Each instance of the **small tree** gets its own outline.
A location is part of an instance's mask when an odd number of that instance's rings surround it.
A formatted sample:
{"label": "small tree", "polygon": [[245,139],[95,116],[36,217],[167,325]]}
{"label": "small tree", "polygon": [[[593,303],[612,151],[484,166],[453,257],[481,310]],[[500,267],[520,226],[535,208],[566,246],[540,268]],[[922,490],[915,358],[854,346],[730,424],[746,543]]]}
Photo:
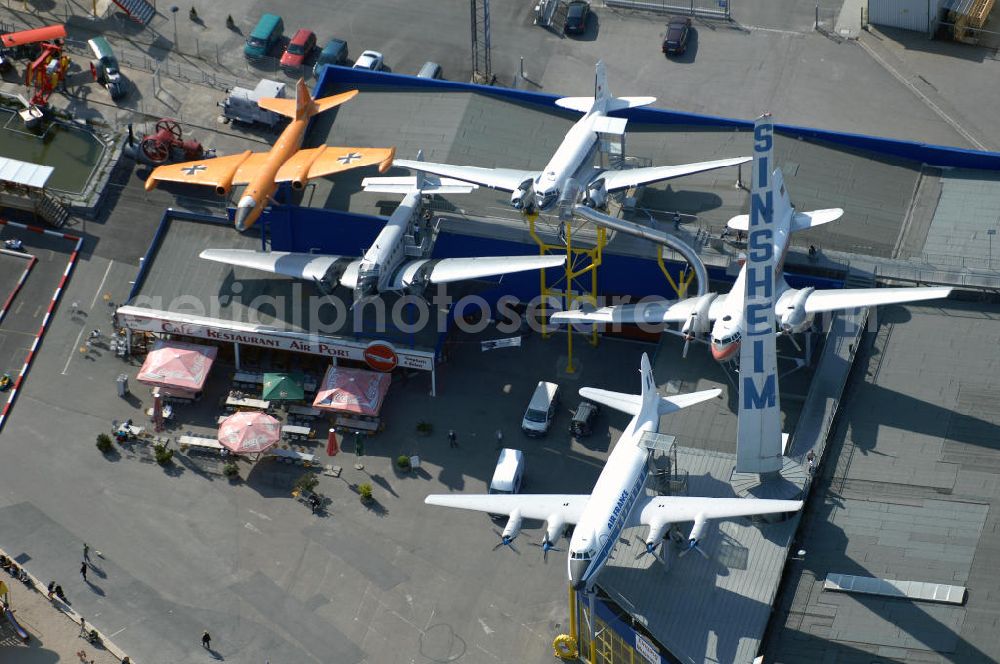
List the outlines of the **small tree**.
{"label": "small tree", "polygon": [[409,471],[411,468],[411,461],[409,455],[400,455],[396,460],[396,464],[398,468],[402,471]]}
{"label": "small tree", "polygon": [[361,502],[366,504],[371,502],[373,499],[373,492],[372,487],[370,483],[363,483],[358,486],[358,491],[360,498]]}
{"label": "small tree", "polygon": [[160,443],[154,444],[154,455],[156,462],[162,466],[166,466],[172,462],[173,451],[166,448],[166,445]]}
{"label": "small tree", "polygon": [[429,435],[433,430],[433,425],[427,421],[422,420],[417,423],[416,428],[417,432],[423,435]]}
{"label": "small tree", "polygon": [[102,453],[107,454],[113,449],[113,443],[111,437],[105,433],[97,434],[96,441],[96,446]]}
{"label": "small tree", "polygon": [[230,461],[223,466],[223,475],[230,479],[236,479],[239,475],[239,470],[236,462]]}

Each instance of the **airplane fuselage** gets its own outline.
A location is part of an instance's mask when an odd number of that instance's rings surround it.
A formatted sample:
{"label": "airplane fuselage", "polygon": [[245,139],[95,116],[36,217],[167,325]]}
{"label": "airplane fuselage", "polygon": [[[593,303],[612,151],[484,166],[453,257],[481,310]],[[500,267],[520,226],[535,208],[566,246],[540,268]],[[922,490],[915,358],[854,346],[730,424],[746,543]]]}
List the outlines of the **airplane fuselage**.
{"label": "airplane fuselage", "polygon": [[235,214],[235,223],[237,230],[243,231],[253,226],[277,191],[276,176],[282,165],[298,152],[301,147],[308,122],[308,118],[292,119],[267,154],[264,162],[246,188],[238,203]]}
{"label": "airplane fuselage", "polygon": [[405,234],[419,205],[421,193],[412,192],[405,195],[398,207],[393,211],[386,224],[363,256],[356,291],[356,298],[372,297],[380,292],[394,290],[394,278],[398,268],[406,260],[405,249]]}
{"label": "airplane fuselage", "polygon": [[660,417],[657,410],[659,400],[657,396],[644,405],[643,410],[633,418],[621,435],[597,481],[580,519],[574,530],[569,546],[568,573],[571,585],[578,590],[589,588],[612,552],[638,501],[644,494],[644,488],[648,473],[647,450],[639,445],[639,440],[645,431],[658,432]]}
{"label": "airplane fuselage", "polygon": [[[590,169],[597,144],[597,134],[593,128],[597,118],[603,117],[603,112],[593,108],[572,126],[543,170],[537,175],[532,184],[535,208],[544,211],[551,209],[557,204],[561,194],[565,191],[569,180]],[[585,188],[589,182],[584,181],[579,184]]]}
{"label": "airplane fuselage", "polygon": [[[745,329],[744,312],[746,266],[744,263],[733,286],[726,297],[721,314],[716,320],[711,331],[710,347],[713,358],[720,362],[726,362],[736,358]],[[779,257],[774,276],[775,302],[789,287],[783,276],[783,267],[788,246],[790,232],[791,210],[787,215],[775,224],[773,247],[774,255]]]}

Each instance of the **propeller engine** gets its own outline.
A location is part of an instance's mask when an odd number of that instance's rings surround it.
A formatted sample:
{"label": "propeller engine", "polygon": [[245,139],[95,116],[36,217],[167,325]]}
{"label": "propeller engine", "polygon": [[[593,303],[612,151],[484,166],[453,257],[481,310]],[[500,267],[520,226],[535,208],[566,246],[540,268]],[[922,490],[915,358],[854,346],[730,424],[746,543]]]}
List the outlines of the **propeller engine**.
{"label": "propeller engine", "polygon": [[781,312],[779,322],[781,333],[786,334],[792,334],[804,331],[812,324],[812,316],[805,311],[805,302],[815,289],[811,287],[797,291],[790,300],[785,310]]}
{"label": "propeller engine", "polygon": [[502,546],[506,546],[517,552],[517,549],[513,546],[513,542],[519,534],[522,522],[522,517],[519,509],[516,509],[511,512],[506,525],[502,533],[499,533],[501,539],[493,548],[494,551]]}
{"label": "propeller engine", "polygon": [[712,303],[717,296],[717,293],[706,293],[698,298],[687,319],[684,323],[681,329],[685,342],[682,353],[682,357],[686,358],[689,348],[690,342],[709,333],[710,329],[710,319],[709,312]]}
{"label": "propeller engine", "polygon": [[659,547],[670,524],[667,522],[651,522],[649,532],[645,542],[645,551],[638,555],[655,554],[657,548]]}
{"label": "propeller engine", "polygon": [[548,518],[545,536],[541,544],[533,544],[540,547],[543,553],[543,562],[547,562],[547,553],[552,550],[557,551],[562,551],[555,546],[564,533],[565,524],[564,521],[556,516]]}
{"label": "propeller engine", "polygon": [[529,179],[521,183],[518,188],[511,193],[510,203],[513,208],[517,210],[522,210],[530,207],[532,200],[532,195],[533,181]]}
{"label": "propeller engine", "polygon": [[600,179],[590,184],[586,191],[584,202],[590,207],[597,209],[605,209],[608,197],[608,192],[603,179]]}
{"label": "propeller engine", "polygon": [[681,557],[685,555],[692,550],[695,550],[704,557],[708,559],[708,556],[699,546],[700,541],[703,536],[708,523],[707,518],[703,515],[699,515],[695,517],[693,526],[688,537],[688,547],[680,553]]}

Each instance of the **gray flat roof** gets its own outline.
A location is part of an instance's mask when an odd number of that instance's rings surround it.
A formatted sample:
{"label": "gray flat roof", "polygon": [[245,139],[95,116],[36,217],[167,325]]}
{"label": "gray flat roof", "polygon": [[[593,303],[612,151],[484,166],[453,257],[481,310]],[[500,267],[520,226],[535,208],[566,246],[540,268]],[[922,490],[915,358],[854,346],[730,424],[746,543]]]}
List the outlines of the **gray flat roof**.
{"label": "gray flat roof", "polygon": [[[579,114],[508,101],[485,94],[359,86],[362,93],[333,113],[320,116],[309,137],[311,144],[354,145],[396,145],[399,157],[411,158],[421,149],[426,160],[476,166],[542,169]],[[813,141],[791,139],[778,135],[775,150],[795,205],[802,210],[840,206],[845,209],[844,219],[793,239],[799,246],[817,245],[825,249],[890,257],[901,232],[921,170],[919,163]],[[703,161],[751,154],[749,133],[690,127],[629,124],[625,142],[625,154],[661,165]],[[717,235],[728,219],[747,210],[747,191],[735,189],[736,169],[730,168],[648,186],[639,205],[697,215],[701,226]],[[360,192],[360,179],[366,174],[354,172],[318,182],[316,190],[303,204],[339,208],[364,213],[377,212],[376,203],[386,197]],[[510,208],[508,194],[483,188],[472,194],[449,197],[448,202],[472,215],[486,217],[492,222],[525,224],[519,214]],[[649,218],[641,212],[635,218],[645,221]],[[693,233],[694,225],[684,227]]]}
{"label": "gray flat roof", "polygon": [[[997,509],[1000,498],[1000,404],[1000,354],[995,352],[1000,316],[999,306],[948,302],[944,305],[883,308],[874,342],[858,359],[867,370],[854,376],[842,401],[840,419],[820,468],[819,503],[799,545],[808,552],[791,570],[767,647],[769,662],[837,661],[850,664],[883,661],[975,663],[1000,660],[1000,641],[996,637],[996,618],[1000,613],[1000,577],[995,573],[1000,545]],[[824,592],[823,581],[830,572],[967,586],[967,601],[962,606]]]}
{"label": "gray flat roof", "polygon": [[[368,338],[375,335],[424,349],[433,349],[437,341],[435,326],[426,326],[410,335],[391,329],[385,334],[375,333],[373,307],[363,307],[364,317],[358,335],[353,332],[354,315],[343,306],[333,307],[315,285],[305,281],[200,259],[198,254],[206,248],[260,249],[260,237],[238,233],[229,224],[189,220],[170,217],[159,245],[146,267],[146,275],[130,305],[146,308],[270,326],[296,333]],[[334,299],[349,307],[353,297],[348,289],[337,288]],[[384,297],[385,310],[390,312],[397,298],[391,294]],[[392,316],[386,315],[386,323],[392,325]]]}

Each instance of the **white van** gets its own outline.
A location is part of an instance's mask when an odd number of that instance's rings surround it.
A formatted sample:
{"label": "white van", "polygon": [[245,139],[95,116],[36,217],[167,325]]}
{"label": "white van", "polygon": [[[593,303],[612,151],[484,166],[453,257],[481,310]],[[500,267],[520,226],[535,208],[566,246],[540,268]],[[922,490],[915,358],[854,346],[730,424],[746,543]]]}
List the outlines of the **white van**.
{"label": "white van", "polygon": [[523,432],[529,436],[542,436],[546,435],[554,418],[559,401],[559,387],[555,383],[540,381],[536,387],[523,417],[521,427]]}
{"label": "white van", "polygon": [[524,463],[523,451],[505,448],[501,450],[489,488],[489,494],[514,494],[519,492],[523,481]]}

